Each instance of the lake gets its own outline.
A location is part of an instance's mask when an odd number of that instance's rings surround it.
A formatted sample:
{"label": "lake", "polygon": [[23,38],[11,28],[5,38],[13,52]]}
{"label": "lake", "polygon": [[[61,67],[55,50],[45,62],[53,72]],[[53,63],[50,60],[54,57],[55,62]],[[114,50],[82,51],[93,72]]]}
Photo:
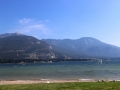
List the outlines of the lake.
{"label": "lake", "polygon": [[62,62],[44,63],[29,63],[24,65],[22,64],[0,64],[0,80],[33,80],[50,79],[106,79],[119,80],[120,78],[120,61],[115,60],[113,61],[103,61],[102,64],[98,64],[98,62],[96,61],[90,61],[72,62]]}

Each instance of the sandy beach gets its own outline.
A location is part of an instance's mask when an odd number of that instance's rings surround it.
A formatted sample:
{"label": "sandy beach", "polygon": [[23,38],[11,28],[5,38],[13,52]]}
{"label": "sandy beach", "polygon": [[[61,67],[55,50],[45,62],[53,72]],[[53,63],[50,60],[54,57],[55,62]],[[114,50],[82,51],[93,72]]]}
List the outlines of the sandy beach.
{"label": "sandy beach", "polygon": [[0,81],[0,85],[6,85],[19,84],[33,84],[46,83],[60,83],[73,82],[120,82],[120,80],[102,80],[88,79],[66,79],[60,80],[62,79],[58,80],[60,79],[55,80],[57,79],[42,79],[40,80],[4,80]]}
{"label": "sandy beach", "polygon": [[72,82],[97,82],[97,80],[89,79],[71,79],[57,80],[46,79],[43,79],[39,80],[4,80],[0,81],[0,85],[4,85],[17,84],[33,84],[46,83],[59,83]]}

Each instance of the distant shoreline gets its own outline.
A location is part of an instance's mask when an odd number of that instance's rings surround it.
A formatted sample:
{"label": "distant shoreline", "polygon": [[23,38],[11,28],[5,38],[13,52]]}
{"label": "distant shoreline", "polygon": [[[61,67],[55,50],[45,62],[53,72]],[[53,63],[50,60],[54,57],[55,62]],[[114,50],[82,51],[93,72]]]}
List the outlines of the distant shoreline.
{"label": "distant shoreline", "polygon": [[0,59],[0,63],[22,63],[20,62],[25,63],[45,63],[58,62],[67,62],[76,61],[74,62],[79,61],[96,61],[97,59],[86,58],[82,58],[80,59]]}
{"label": "distant shoreline", "polygon": [[16,64],[14,63],[18,64],[29,63],[48,63],[61,62],[83,62],[96,61],[98,62],[99,60],[108,61],[117,61],[115,60],[119,61],[120,59],[93,59],[89,58],[87,59],[0,59],[0,64]]}
{"label": "distant shoreline", "polygon": [[27,63],[46,63],[59,62],[80,62],[93,61],[97,61],[101,60],[106,61],[114,61],[118,60],[119,62],[120,58],[81,58],[79,59],[0,59],[0,64],[6,64],[6,63],[10,64],[8,63],[12,64],[16,63],[20,64]]}

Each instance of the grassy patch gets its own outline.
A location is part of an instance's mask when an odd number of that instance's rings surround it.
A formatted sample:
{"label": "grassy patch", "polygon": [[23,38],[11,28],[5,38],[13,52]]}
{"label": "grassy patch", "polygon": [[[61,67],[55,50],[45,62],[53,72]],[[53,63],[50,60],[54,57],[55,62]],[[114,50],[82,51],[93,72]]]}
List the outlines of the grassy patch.
{"label": "grassy patch", "polygon": [[2,85],[0,86],[0,90],[120,90],[120,82],[82,82],[78,83],[57,83],[43,84],[33,84],[25,85],[27,84],[23,85]]}

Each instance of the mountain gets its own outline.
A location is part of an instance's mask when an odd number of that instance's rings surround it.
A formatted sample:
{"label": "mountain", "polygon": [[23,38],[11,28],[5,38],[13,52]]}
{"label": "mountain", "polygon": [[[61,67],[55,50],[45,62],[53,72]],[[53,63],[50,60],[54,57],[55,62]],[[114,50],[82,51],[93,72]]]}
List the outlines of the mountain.
{"label": "mountain", "polygon": [[31,36],[28,36],[17,33],[8,33],[0,35],[0,60],[1,58],[12,59],[54,59],[52,58],[59,59],[71,59],[88,58],[116,58],[120,57],[120,47],[115,46],[108,44],[107,44],[96,39],[91,37],[85,37],[78,39],[73,40],[71,39],[62,39],[64,40],[58,39],[44,39],[40,40],[35,38]]}
{"label": "mountain", "polygon": [[1,38],[12,36],[24,36],[24,35],[17,32],[15,33],[9,33],[1,34],[0,37]]}
{"label": "mountain", "polygon": [[84,38],[76,39],[77,40],[65,39],[62,40],[58,39],[60,40],[54,39],[43,39],[43,41],[44,41],[52,46],[52,48],[55,48],[55,51],[60,51],[62,53],[66,53],[66,51],[72,51],[66,54],[77,55],[77,57],[82,57],[80,56],[84,57],[82,56],[87,57],[120,57],[120,47],[115,46],[108,44],[107,44],[96,39],[91,37],[82,37]]}
{"label": "mountain", "polygon": [[52,47],[45,42],[37,39],[33,37],[29,36],[21,35],[17,35],[9,34],[12,36],[8,36],[7,34],[3,35],[6,37],[2,38],[4,37],[0,38],[0,58],[13,59],[45,59],[60,58],[60,57],[64,58],[64,56],[62,56],[62,55],[58,53],[53,51]]}

